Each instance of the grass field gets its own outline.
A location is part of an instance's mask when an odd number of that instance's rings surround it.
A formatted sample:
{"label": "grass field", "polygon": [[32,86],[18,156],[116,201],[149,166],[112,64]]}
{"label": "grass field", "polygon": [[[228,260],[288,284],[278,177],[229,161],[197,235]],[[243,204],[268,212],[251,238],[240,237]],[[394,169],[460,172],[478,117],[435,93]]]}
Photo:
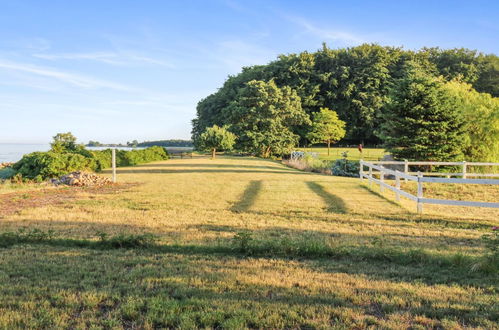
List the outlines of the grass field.
{"label": "grass field", "polygon": [[[368,190],[358,179],[327,176],[297,171],[275,162],[253,158],[224,157],[216,160],[204,158],[178,159],[117,170],[122,186],[106,190],[72,189],[28,192],[25,188],[20,192],[9,190],[0,194],[0,262],[0,329],[25,328],[267,328],[463,328],[498,328],[498,273],[485,267],[472,267],[483,264],[485,250],[481,237],[499,224],[499,211],[490,209],[425,206],[425,215],[417,216],[411,202],[394,203],[391,196]],[[488,194],[499,196],[498,190],[488,190]],[[158,237],[153,243],[145,232]]]}
{"label": "grass field", "polygon": [[329,160],[334,160],[338,159],[343,158],[342,154],[347,151],[348,155],[348,160],[358,160],[362,159],[367,161],[368,160],[381,160],[386,153],[384,149],[378,148],[364,148],[362,154],[361,154],[357,148],[343,148],[335,147],[331,147],[329,157],[327,154],[327,147],[313,147],[309,148],[300,148],[296,150],[318,153],[320,159]]}

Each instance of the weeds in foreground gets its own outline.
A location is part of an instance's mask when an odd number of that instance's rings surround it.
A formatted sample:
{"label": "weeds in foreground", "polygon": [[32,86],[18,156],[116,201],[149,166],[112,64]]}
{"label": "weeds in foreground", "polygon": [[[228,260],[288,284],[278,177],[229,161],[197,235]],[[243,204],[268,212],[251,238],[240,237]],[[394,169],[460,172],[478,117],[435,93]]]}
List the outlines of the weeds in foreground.
{"label": "weeds in foreground", "polygon": [[140,234],[121,234],[110,236],[103,232],[97,233],[98,240],[82,240],[58,238],[53,230],[43,231],[38,229],[28,230],[23,228],[15,232],[5,232],[0,234],[0,248],[6,248],[19,244],[41,244],[94,249],[149,249],[159,252],[216,253],[233,255],[239,253],[247,256],[291,258],[300,257],[312,259],[325,258],[364,261],[388,262],[403,265],[417,264],[451,268],[458,268],[468,271],[492,274],[499,270],[498,237],[497,231],[492,235],[486,235],[484,239],[490,252],[481,257],[476,257],[459,253],[446,256],[434,254],[423,249],[405,249],[385,246],[375,239],[370,246],[351,246],[343,245],[339,242],[330,242],[325,239],[307,235],[298,237],[264,238],[256,238],[253,232],[247,231],[236,233],[228,244],[223,243],[216,246],[165,245],[157,243],[158,238],[150,233]]}
{"label": "weeds in foreground", "polygon": [[96,236],[100,239],[96,241],[88,240],[75,240],[59,238],[53,230],[44,231],[37,229],[28,230],[27,228],[21,228],[16,232],[8,232],[0,233],[0,248],[5,248],[19,244],[39,244],[58,245],[74,247],[81,247],[107,249],[130,248],[149,248],[156,245],[156,236],[148,233],[139,235],[131,234],[120,234],[110,237],[105,233],[99,232]]}
{"label": "weeds in foreground", "polygon": [[492,227],[492,234],[487,234],[482,236],[482,240],[488,252],[478,261],[473,263],[471,267],[471,271],[479,271],[489,273],[499,272],[499,227]]}

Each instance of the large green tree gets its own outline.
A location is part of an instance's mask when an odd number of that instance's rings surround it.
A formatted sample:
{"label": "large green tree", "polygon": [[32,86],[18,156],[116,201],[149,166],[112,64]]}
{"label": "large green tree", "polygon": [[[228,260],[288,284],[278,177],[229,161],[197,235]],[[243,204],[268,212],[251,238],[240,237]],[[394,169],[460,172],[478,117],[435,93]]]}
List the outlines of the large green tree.
{"label": "large green tree", "polygon": [[323,142],[327,144],[328,150],[328,157],[330,153],[330,147],[331,143],[335,143],[342,139],[345,135],[345,121],[340,120],[336,112],[331,110],[327,108],[321,108],[320,111],[313,114],[312,127],[307,137],[314,143]]}
{"label": "large green tree", "polygon": [[238,136],[237,148],[265,157],[269,157],[273,155],[281,155],[288,152],[297,145],[299,136],[293,132],[293,127],[305,124],[310,124],[309,116],[302,110],[300,98],[294,90],[286,86],[279,88],[273,80],[269,82],[254,80],[247,83],[241,91],[239,97],[225,110],[228,121],[231,125],[229,129]]}
{"label": "large green tree", "polygon": [[406,66],[404,77],[400,79],[392,90],[391,99],[383,115],[383,123],[378,133],[385,144],[387,150],[399,159],[438,161],[449,161],[462,159],[462,152],[465,141],[463,116],[457,107],[456,99],[451,95],[445,87],[445,82],[423,72],[419,66],[410,63]]}
{"label": "large green tree", "polygon": [[467,161],[484,162],[499,162],[499,98],[495,98],[487,93],[480,93],[474,90],[471,85],[457,80],[446,83],[445,87],[448,91],[456,100],[456,107],[461,113],[464,119],[466,143],[462,150]]}
{"label": "large green tree", "polygon": [[202,150],[211,151],[212,159],[214,159],[216,155],[216,150],[223,150],[227,151],[232,149],[235,143],[236,139],[236,135],[228,131],[225,127],[220,127],[216,125],[208,128],[199,136],[197,143],[197,148]]}

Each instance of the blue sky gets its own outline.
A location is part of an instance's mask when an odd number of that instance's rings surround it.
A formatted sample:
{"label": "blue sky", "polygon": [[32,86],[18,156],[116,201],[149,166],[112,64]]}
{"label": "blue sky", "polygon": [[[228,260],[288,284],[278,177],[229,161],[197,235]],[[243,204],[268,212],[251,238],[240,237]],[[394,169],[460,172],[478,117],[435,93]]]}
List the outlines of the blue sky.
{"label": "blue sky", "polygon": [[416,49],[425,46],[438,46],[444,48],[465,47],[499,55],[499,1],[271,1],[238,1],[234,0],[192,1],[133,1],[129,0],[41,1],[0,0],[0,142],[48,142],[56,132],[72,131],[83,143],[90,139],[105,142],[124,142],[135,139],[146,140],[190,137],[190,121],[195,115],[196,102],[219,88],[227,76],[239,72],[242,66],[266,63],[280,54],[319,49],[323,41],[333,48],[357,45],[366,42]]}

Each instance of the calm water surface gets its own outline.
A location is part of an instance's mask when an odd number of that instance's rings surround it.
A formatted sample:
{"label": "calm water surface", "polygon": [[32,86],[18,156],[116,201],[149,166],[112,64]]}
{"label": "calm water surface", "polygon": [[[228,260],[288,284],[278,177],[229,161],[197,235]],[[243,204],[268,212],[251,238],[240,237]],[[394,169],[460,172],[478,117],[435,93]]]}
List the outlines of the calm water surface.
{"label": "calm water surface", "polygon": [[[51,148],[49,144],[18,144],[0,143],[0,163],[5,162],[15,162],[21,159],[24,154],[26,154],[37,151],[47,151]],[[108,147],[86,147],[87,149],[94,150],[102,150],[110,148]],[[129,150],[138,149],[143,149],[141,148],[118,147],[117,149]],[[177,148],[173,147],[171,148],[166,148],[169,150],[174,150],[178,149],[187,150],[192,150],[192,148]]]}
{"label": "calm water surface", "polygon": [[21,159],[23,155],[29,153],[37,151],[46,151],[50,149],[50,144],[16,144],[0,143],[0,163],[5,162],[15,162]]}

